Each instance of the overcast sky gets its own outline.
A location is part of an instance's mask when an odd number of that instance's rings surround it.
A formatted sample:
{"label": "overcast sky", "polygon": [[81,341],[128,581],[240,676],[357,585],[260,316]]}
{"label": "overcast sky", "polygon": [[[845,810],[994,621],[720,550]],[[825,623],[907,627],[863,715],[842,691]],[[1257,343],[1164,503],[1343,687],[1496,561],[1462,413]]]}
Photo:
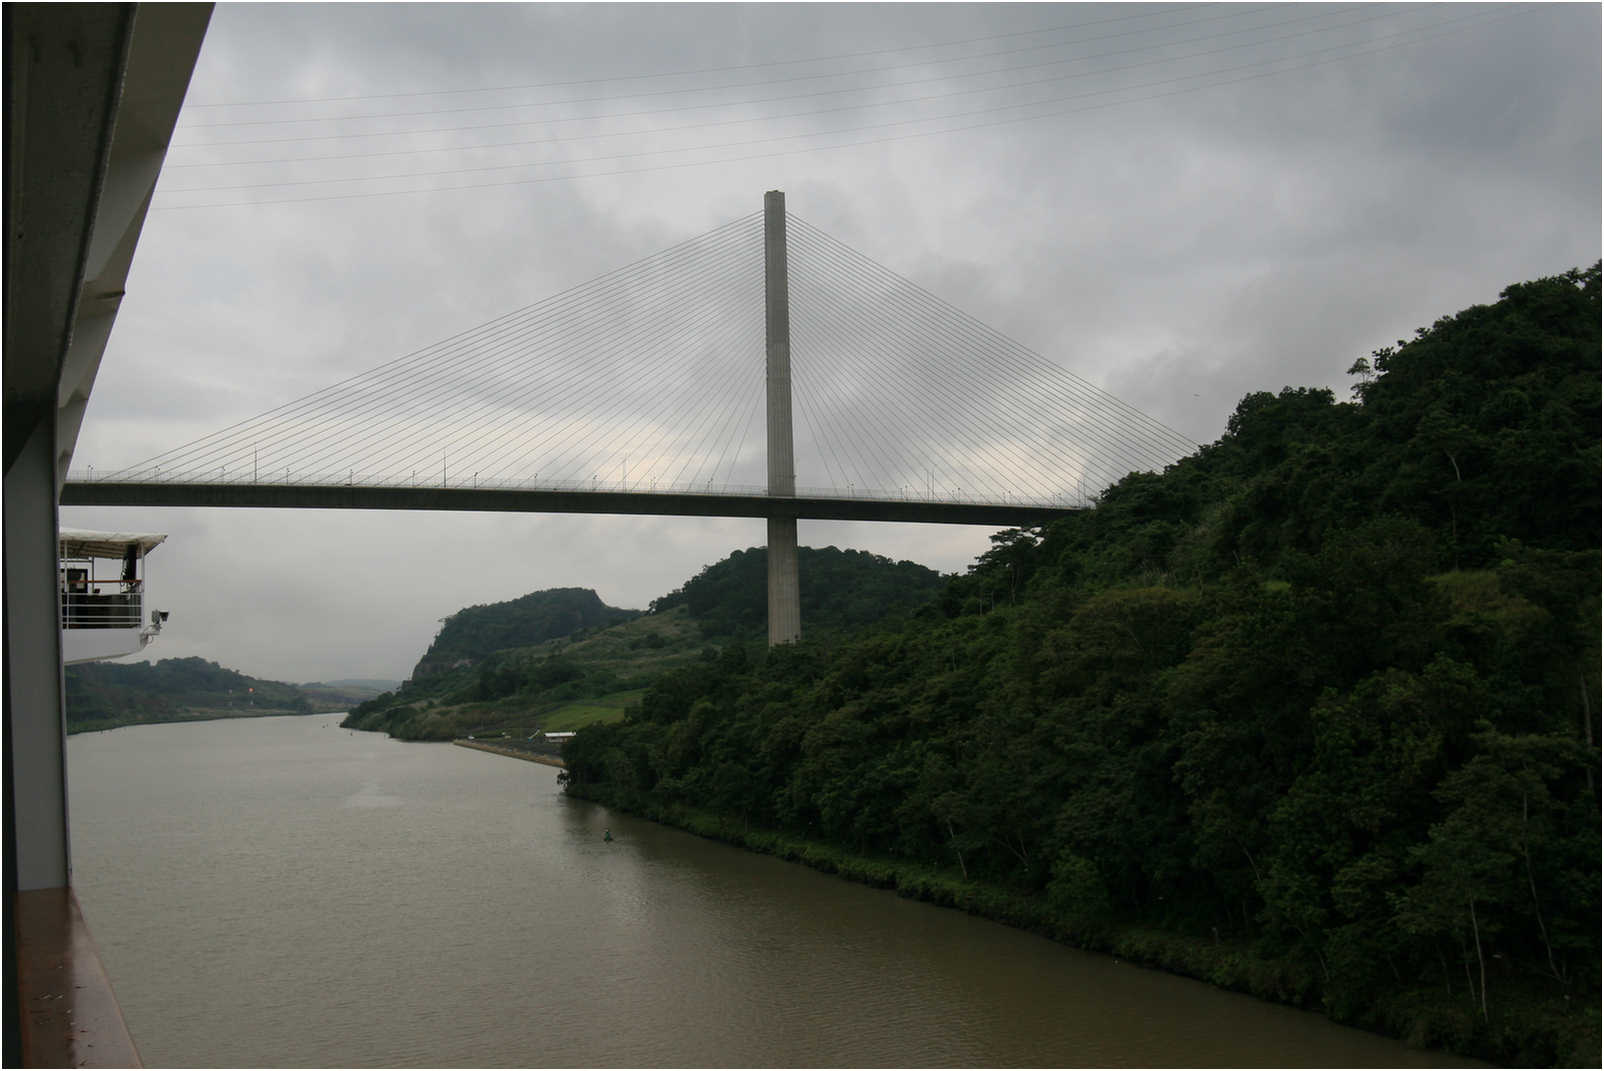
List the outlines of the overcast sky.
{"label": "overcast sky", "polygon": [[[113,471],[581,283],[760,208],[764,190],[784,189],[790,212],[1199,443],[1214,441],[1244,393],[1304,384],[1346,391],[1353,360],[1521,280],[1590,264],[1600,256],[1600,17],[1597,5],[1312,5],[223,5],[215,11],[79,439],[74,471]],[[201,656],[253,675],[290,681],[407,675],[445,615],[555,585],[593,587],[608,604],[639,608],[734,549],[762,544],[762,521],[574,516],[66,508],[66,526],[169,533],[149,562],[151,592],[172,618],[147,657]],[[982,528],[802,522],[802,543],[860,548],[957,572],[988,544]]]}

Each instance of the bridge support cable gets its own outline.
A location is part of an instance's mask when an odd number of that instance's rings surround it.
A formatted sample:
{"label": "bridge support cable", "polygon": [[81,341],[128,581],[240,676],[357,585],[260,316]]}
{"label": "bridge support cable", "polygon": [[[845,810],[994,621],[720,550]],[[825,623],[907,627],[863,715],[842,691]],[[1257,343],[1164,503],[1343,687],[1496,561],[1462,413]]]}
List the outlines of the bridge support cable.
{"label": "bridge support cable", "polygon": [[[598,435],[618,422],[609,418],[623,406],[651,397],[660,406],[676,392],[662,389],[663,381],[677,374],[682,386],[693,378],[680,366],[687,357],[688,341],[706,333],[712,316],[731,313],[737,304],[733,301],[710,313],[701,305],[685,301],[679,290],[725,283],[736,275],[727,262],[738,243],[716,249],[695,264],[673,265],[672,285],[638,286],[612,300],[595,301],[539,338],[540,360],[520,382],[507,384],[479,409],[460,414],[462,428],[447,445],[463,457],[461,464],[494,481],[512,475],[544,474],[547,480],[574,481],[602,467],[591,449]],[[646,377],[639,368],[655,356]]]}
{"label": "bridge support cable", "polygon": [[[737,355],[754,351],[760,322],[757,310],[754,256],[728,256],[730,263],[720,275],[699,279],[696,289],[719,297],[719,306],[697,312],[673,339],[652,339],[663,318],[647,317],[647,344],[635,350],[641,360],[619,362],[625,373],[658,356],[679,354],[679,363],[660,360],[650,380],[643,376],[631,383],[639,402],[631,411],[604,413],[605,419],[623,429],[620,436],[597,444],[597,466],[604,473],[621,466],[626,478],[644,465],[639,477],[649,484],[696,485],[711,460],[710,480],[721,474],[730,439],[755,400],[760,376],[751,362],[740,363]],[[678,466],[659,467],[663,458],[678,458]]]}
{"label": "bridge support cable", "polygon": [[[925,457],[932,481],[939,467],[961,486],[999,496],[1039,493],[1056,485],[1059,474],[1042,462],[1039,451],[1021,453],[999,429],[986,426],[986,412],[979,407],[1001,387],[986,376],[986,365],[972,354],[959,353],[944,366],[932,364],[926,355],[956,348],[952,337],[931,333],[925,318],[897,316],[896,294],[870,278],[847,276],[853,284],[838,295],[814,288],[808,307],[819,315],[818,330],[826,336],[840,376],[873,382],[877,389],[860,393],[874,411],[862,413],[856,422],[886,435],[886,450],[898,458],[896,470],[886,477],[900,485],[909,481],[908,458]],[[1045,442],[1048,454],[1074,444]],[[805,234],[798,240],[804,259],[811,250]],[[846,325],[844,343],[834,325]]]}
{"label": "bridge support cable", "polygon": [[[889,384],[881,405],[872,414],[863,408],[871,395],[867,375],[845,367],[840,356],[854,345],[867,345],[873,326],[843,322],[831,296],[804,280],[797,288],[799,313],[796,326],[799,351],[807,355],[797,379],[818,401],[825,440],[839,442],[848,453],[854,488],[867,494],[871,488],[888,486],[891,478],[884,475],[894,463],[881,443],[894,426],[902,435],[915,436],[919,430],[907,426],[899,411],[899,396],[909,388],[909,384]],[[888,425],[875,426],[871,421],[878,418],[888,421]]]}
{"label": "bridge support cable", "polygon": [[[1025,484],[1008,468],[1014,460],[1000,455],[995,444],[978,439],[973,419],[962,412],[970,403],[968,395],[939,396],[939,387],[907,373],[906,362],[886,350],[882,319],[807,285],[798,290],[811,316],[801,319],[798,330],[799,348],[808,355],[806,387],[824,398],[831,414],[827,436],[855,444],[859,457],[875,467],[870,475],[859,474],[856,486],[865,494],[897,495],[905,487],[924,487],[925,480],[914,482],[909,458],[926,458],[932,481],[939,466],[943,489],[958,486],[978,491],[994,486],[994,496],[1027,493]],[[919,419],[919,410],[946,412],[947,418],[938,423]],[[1052,475],[1043,469],[1036,474],[1036,486],[1051,486]],[[867,359],[854,363],[854,351],[862,351]],[[951,460],[954,456],[967,459],[960,465]],[[976,463],[988,466],[985,471],[975,469]],[[938,466],[936,458],[949,459]]]}
{"label": "bridge support cable", "polygon": [[[1107,392],[1051,362],[902,277],[881,269],[904,285],[903,303],[911,316],[928,315],[946,320],[950,331],[972,334],[984,352],[996,357],[991,363],[997,381],[1022,382],[1034,371],[1040,378],[1047,400],[1056,397],[1071,405],[1083,405],[1105,431],[1113,431],[1115,441],[1124,445],[1134,459],[1147,464],[1160,466],[1196,449],[1197,444]],[[838,249],[855,255],[872,266],[879,267],[838,242]]]}
{"label": "bridge support cable", "polygon": [[[153,465],[161,464],[169,480],[186,470],[209,471],[216,462],[237,464],[255,457],[258,470],[272,471],[286,461],[293,467],[303,455],[278,453],[270,448],[293,436],[300,426],[330,424],[337,417],[350,422],[362,417],[361,398],[370,398],[369,410],[391,405],[398,390],[456,368],[465,349],[476,348],[483,358],[494,358],[515,349],[518,335],[539,331],[556,316],[582,305],[583,296],[631,287],[656,263],[675,259],[751,221],[740,220],[576,287],[314,393],[133,467],[129,472],[153,475]],[[493,361],[481,359],[481,371],[494,376],[501,371]],[[354,430],[366,431],[360,423]]]}
{"label": "bridge support cable", "polygon": [[[803,228],[798,227],[798,270],[804,273],[804,307],[809,315],[800,328],[816,341],[805,345],[811,357],[816,346],[825,359],[808,363],[808,368],[843,383],[851,401],[835,406],[837,417],[875,437],[872,453],[879,470],[875,485],[899,495],[905,486],[933,492],[939,475],[942,493],[956,493],[954,485],[996,500],[1054,486],[1053,473],[1039,466],[1034,455],[1014,456],[1007,451],[1006,437],[977,418],[975,404],[998,388],[978,377],[985,368],[967,354],[943,368],[930,368],[921,357],[926,350],[952,346],[949,338],[931,337],[922,319],[898,316],[894,297],[881,280],[837,274],[831,286],[831,264],[808,279],[806,270],[822,261]],[[825,382],[820,389],[838,398],[840,392]]]}
{"label": "bridge support cable", "polygon": [[[982,469],[987,482],[975,485],[985,498],[1023,493],[1021,484],[1032,484],[1033,495],[1057,500],[1070,490],[1082,498],[1134,470],[1163,467],[1197,448],[1188,439],[978,322],[794,216],[793,274],[803,281],[798,293],[809,295],[804,309],[821,317],[813,331],[828,339],[833,324],[852,323],[862,344],[844,351],[834,347],[835,374],[848,380],[908,383],[892,405],[883,393],[878,411],[860,413],[853,423],[871,429],[939,427],[941,440],[935,447],[904,435],[893,445],[902,451],[897,479],[914,484],[944,473],[973,480]],[[998,454],[1008,455],[1011,464],[998,466]],[[830,316],[816,306],[832,304]]]}
{"label": "bridge support cable", "polygon": [[959,489],[993,499],[1026,493],[1029,485],[1053,487],[1052,474],[1042,469],[1031,479],[1032,458],[1011,458],[1001,444],[984,440],[971,409],[978,391],[962,392],[915,374],[908,355],[889,348],[884,317],[854,307],[868,295],[856,294],[845,303],[809,287],[800,289],[807,307],[819,322],[799,324],[798,346],[810,356],[808,388],[829,400],[835,425],[830,434],[853,440],[866,435],[870,444],[856,448],[876,471],[858,480],[859,493],[873,496],[931,494],[939,486],[942,495],[959,494]]}
{"label": "bridge support cable", "polygon": [[[767,465],[767,493],[771,498],[794,499],[797,491],[792,426],[791,347],[785,200],[782,191],[768,191],[764,200],[764,249]],[[801,634],[797,517],[771,515],[767,521],[768,643],[772,646],[799,642]]]}
{"label": "bridge support cable", "polygon": [[[722,476],[721,482],[726,485],[733,481],[733,474],[744,452],[744,448],[753,420],[764,407],[762,403],[755,401],[748,406],[746,419],[740,424],[740,430],[723,443],[718,461],[714,470],[716,477]],[[733,432],[736,428],[732,422],[729,429]]]}
{"label": "bridge support cable", "polygon": [[[122,470],[96,482],[190,485],[256,484],[561,492],[770,496],[778,541],[795,540],[793,501],[965,503],[1055,511],[1081,506],[1132,471],[1161,469],[1197,448],[1187,439],[783,209],[783,194],[772,190],[762,209],[655,254]],[[759,437],[752,425],[761,411],[766,431]],[[765,368],[754,361],[761,332]]]}
{"label": "bridge support cable", "polygon": [[824,487],[845,487],[848,483],[847,470],[836,451],[833,438],[820,431],[825,426],[822,418],[810,406],[809,393],[805,388],[794,392],[793,399],[795,406],[794,415],[800,416],[806,442],[818,460],[819,467],[825,474]]}
{"label": "bridge support cable", "polygon": [[[593,317],[576,327],[541,340],[541,363],[519,382],[508,382],[473,408],[455,412],[459,428],[441,443],[434,427],[429,422],[409,424],[406,437],[388,440],[389,466],[403,468],[440,446],[459,456],[460,463],[476,469],[498,466],[485,474],[491,479],[522,456],[524,445],[543,428],[537,415],[546,412],[587,415],[615,388],[624,368],[637,366],[653,344],[650,328],[638,322],[628,333],[596,338],[601,332]],[[555,478],[558,464],[546,464]],[[550,429],[548,437],[560,435],[560,430]],[[561,437],[571,448],[575,440]],[[663,374],[661,363],[654,372]]]}
{"label": "bridge support cable", "polygon": [[[756,268],[757,213],[548,299],[143,462],[110,478],[172,480],[262,479],[408,484],[415,468],[440,474],[441,456],[464,484],[490,466],[501,476],[539,473],[540,457],[508,456],[508,443],[532,442],[560,416],[595,412],[641,394],[643,378],[619,352],[640,360],[648,351],[671,369],[679,360],[679,390],[656,389],[659,408],[703,402],[730,384],[738,367],[732,355],[696,350],[709,337],[708,318],[744,319],[753,333],[757,324],[755,270],[745,303],[737,293],[743,259]],[[628,467],[646,479],[663,479],[680,458],[660,455],[649,472],[643,455]],[[670,353],[652,330],[678,324],[684,334]],[[656,442],[645,445],[658,456],[678,429],[666,423]],[[568,478],[588,467],[590,461],[570,459]],[[677,453],[708,453],[681,441]]]}
{"label": "bridge support cable", "polygon": [[[829,356],[811,364],[823,376],[869,384],[873,390],[854,390],[855,399],[834,407],[834,413],[850,427],[871,429],[882,476],[859,487],[895,488],[924,485],[908,467],[923,457],[930,482],[947,489],[960,486],[984,497],[1040,496],[1061,485],[1063,468],[1080,466],[1074,442],[1047,439],[1036,450],[1024,450],[987,425],[986,403],[998,388],[979,379],[971,361],[954,362],[950,368],[932,367],[919,356],[930,344],[917,339],[902,354],[889,347],[882,318],[804,288],[810,310],[823,313],[820,324],[802,328],[804,336],[819,332],[818,350]],[[853,364],[853,347],[867,347],[867,359]],[[836,397],[828,380],[816,389]],[[920,414],[943,414],[941,419],[920,419]],[[816,348],[805,340],[801,344],[811,356]],[[844,331],[831,324],[845,324]]]}
{"label": "bridge support cable", "polygon": [[[742,378],[728,356],[736,339],[756,336],[755,289],[742,286],[741,263],[727,260],[690,273],[681,281],[687,290],[711,295],[713,301],[672,300],[677,288],[630,314],[627,326],[602,325],[586,343],[608,353],[604,367],[587,366],[571,374],[573,386],[550,399],[518,398],[512,405],[533,411],[537,405],[551,416],[529,422],[529,431],[505,443],[490,442],[504,453],[507,460],[493,471],[495,477],[527,468],[537,458],[541,471],[558,480],[582,478],[587,468],[601,468],[612,455],[630,451],[643,425],[672,427],[677,414],[704,407],[728,408],[730,381]],[[700,457],[707,447],[702,441],[686,454]]]}
{"label": "bridge support cable", "polygon": [[[486,345],[505,333],[509,318],[505,317],[413,355],[413,359],[381,369],[365,379],[360,377],[264,415],[242,434],[236,425],[232,439],[225,433],[200,442],[200,447],[212,446],[215,454],[201,464],[210,471],[220,439],[222,449],[249,447],[245,459],[260,458],[255,469],[274,472],[280,464],[294,466],[301,475],[320,475],[315,460],[305,452],[283,454],[270,448],[284,436],[281,430],[286,414],[292,420],[310,414],[323,417],[320,422],[353,438],[372,439],[370,424],[362,421],[361,399],[369,396],[368,410],[380,409],[394,420],[394,410],[407,408],[409,399],[395,384],[425,382],[443,361],[456,369],[464,346],[478,345],[480,373],[496,374],[496,367],[486,360],[507,352],[507,345]],[[156,459],[156,463],[164,462],[169,479],[175,470],[193,467],[196,444],[190,444],[190,457],[184,457],[185,447]],[[441,391],[415,390],[416,399],[439,403]],[[339,444],[338,436],[325,436],[320,444],[314,435],[312,445]]]}

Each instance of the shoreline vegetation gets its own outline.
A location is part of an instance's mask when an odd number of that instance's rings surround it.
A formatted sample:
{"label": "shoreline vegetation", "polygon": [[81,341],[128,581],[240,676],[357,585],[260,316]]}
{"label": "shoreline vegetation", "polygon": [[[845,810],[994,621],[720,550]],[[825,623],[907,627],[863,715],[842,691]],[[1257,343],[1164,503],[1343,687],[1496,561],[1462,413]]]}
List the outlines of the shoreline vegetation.
{"label": "shoreline vegetation", "polygon": [[[1414,1049],[1444,1051],[1505,1066],[1532,1066],[1522,1055],[1536,1048],[1553,1052],[1552,1067],[1595,1066],[1600,1044],[1597,1022],[1574,1015],[1554,1015],[1540,994],[1530,993],[1507,999],[1485,1023],[1462,1002],[1444,1001],[1435,988],[1420,987],[1377,1014],[1354,1016],[1335,1013],[1320,1002],[1321,980],[1314,967],[1256,953],[1250,941],[1187,933],[1136,924],[1068,924],[1043,899],[967,878],[954,870],[888,857],[859,856],[830,843],[748,826],[734,819],[686,807],[634,808],[591,786],[568,786],[567,794],[622,813],[822,872],[906,898],[956,910],[1029,932],[1066,946],[1210,984],[1259,999],[1323,1015],[1336,1023],[1394,1039]],[[539,761],[537,757],[478,746],[479,750]]]}
{"label": "shoreline vegetation", "polygon": [[1505,288],[1496,304],[1470,307],[1352,363],[1352,401],[1322,387],[1253,392],[1241,400],[1219,439],[1157,472],[1132,472],[1098,494],[1096,504],[1038,528],[997,532],[988,551],[912,615],[770,649],[755,639],[727,643],[689,668],[663,673],[622,721],[581,727],[563,748],[565,789],[583,798],[1276,1001],[1417,1044],[1510,1065],[1600,1064],[1600,264]]}
{"label": "shoreline vegetation", "polygon": [[[534,732],[572,730],[593,722],[622,720],[628,707],[638,705],[647,689],[670,672],[696,666],[732,642],[752,642],[766,631],[766,551],[738,550],[651,604],[645,613],[606,606],[592,589],[547,589],[500,603],[469,607],[449,617],[407,681],[352,708],[346,728],[383,731],[398,739],[439,741],[504,734],[520,740]],[[946,580],[932,569],[859,551],[799,546],[800,599],[812,634],[856,629],[917,611],[945,588]]]}
{"label": "shoreline vegetation", "polygon": [[344,713],[339,710],[315,710],[309,711],[290,709],[252,708],[247,710],[229,709],[208,710],[195,709],[167,712],[155,717],[136,717],[74,722],[68,724],[66,731],[69,736],[73,735],[148,725],[192,723],[270,717],[305,717]]}
{"label": "shoreline vegetation", "polygon": [[[588,589],[560,589],[458,613],[444,627],[410,680],[355,707],[341,724],[563,767],[558,781],[574,797],[1096,951],[1309,1011],[1414,1045],[1512,1065],[1598,1066],[1600,1053],[1600,265],[1507,288],[1496,305],[1471,307],[1353,363],[1353,402],[1317,387],[1248,394],[1218,440],[1159,472],[1133,472],[1099,494],[1096,504],[1040,528],[999,532],[965,575],[949,577],[859,552],[800,548],[805,639],[773,649],[761,643],[766,553],[739,550],[639,613],[608,608]],[[193,658],[78,677],[84,707],[124,704],[132,723],[241,694],[248,679]],[[554,719],[576,730],[556,758],[532,736]],[[145,709],[134,707],[136,674],[172,677]]]}
{"label": "shoreline vegetation", "polygon": [[377,694],[384,681],[342,681],[295,684],[255,678],[197,657],[181,657],[149,662],[87,662],[65,666],[66,729],[69,734],[135,725],[218,720],[231,718],[342,713]]}

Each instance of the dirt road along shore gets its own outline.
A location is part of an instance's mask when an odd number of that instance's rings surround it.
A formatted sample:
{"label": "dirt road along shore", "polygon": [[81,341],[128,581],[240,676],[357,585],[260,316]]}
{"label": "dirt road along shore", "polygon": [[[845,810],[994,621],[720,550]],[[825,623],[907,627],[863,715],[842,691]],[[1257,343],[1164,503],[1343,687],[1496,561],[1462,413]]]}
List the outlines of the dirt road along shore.
{"label": "dirt road along shore", "polygon": [[565,764],[561,758],[503,747],[480,741],[458,739],[452,742],[458,746],[565,769]]}

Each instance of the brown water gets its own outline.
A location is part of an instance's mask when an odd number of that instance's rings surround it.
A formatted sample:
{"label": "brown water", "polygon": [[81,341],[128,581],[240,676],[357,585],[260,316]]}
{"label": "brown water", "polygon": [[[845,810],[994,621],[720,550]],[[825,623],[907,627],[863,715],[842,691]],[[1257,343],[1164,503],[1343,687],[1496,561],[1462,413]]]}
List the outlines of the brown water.
{"label": "brown water", "polygon": [[72,738],[68,745],[75,884],[137,1044],[148,1066],[687,1066],[754,1065],[1466,1066],[1294,1011],[1057,945],[1005,927],[869,889],[562,797],[552,768],[446,745],[407,744],[338,728],[338,715],[140,727]]}

